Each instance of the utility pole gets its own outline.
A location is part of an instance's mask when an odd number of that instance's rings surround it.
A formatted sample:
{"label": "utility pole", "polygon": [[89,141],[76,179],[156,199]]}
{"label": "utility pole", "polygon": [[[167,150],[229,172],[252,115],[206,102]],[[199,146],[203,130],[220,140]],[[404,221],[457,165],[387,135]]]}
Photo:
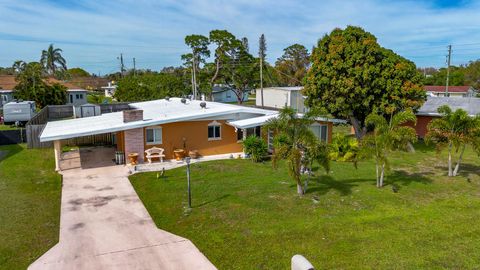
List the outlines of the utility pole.
{"label": "utility pole", "polygon": [[451,58],[452,46],[450,45],[448,45],[448,49],[447,64],[447,74],[446,81],[445,96],[449,97],[449,90],[448,92],[449,84],[449,78],[450,68]]}
{"label": "utility pole", "polygon": [[261,104],[262,108],[264,108],[263,91],[263,57],[260,57],[260,80],[261,96]]}
{"label": "utility pole", "polygon": [[133,73],[135,77],[136,75],[136,60],[134,56],[133,61]]}

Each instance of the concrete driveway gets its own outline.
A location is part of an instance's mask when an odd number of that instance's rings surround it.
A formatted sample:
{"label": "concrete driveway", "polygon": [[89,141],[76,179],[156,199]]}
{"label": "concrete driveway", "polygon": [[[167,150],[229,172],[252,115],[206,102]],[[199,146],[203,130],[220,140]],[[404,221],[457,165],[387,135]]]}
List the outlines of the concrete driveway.
{"label": "concrete driveway", "polygon": [[63,183],[61,208],[60,235],[59,243],[32,264],[28,269],[153,269],[216,269],[200,251],[188,240],[157,228],[150,216],[135,192],[128,179],[128,170],[123,166],[115,166],[111,160],[114,150],[110,148],[83,149],[79,152],[70,152],[65,155],[62,164]]}

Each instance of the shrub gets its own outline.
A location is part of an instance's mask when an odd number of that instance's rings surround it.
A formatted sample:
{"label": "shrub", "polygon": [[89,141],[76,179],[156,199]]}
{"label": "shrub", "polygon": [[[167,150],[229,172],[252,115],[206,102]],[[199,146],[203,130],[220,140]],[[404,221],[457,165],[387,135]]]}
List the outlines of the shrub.
{"label": "shrub", "polygon": [[253,135],[248,137],[243,141],[243,143],[245,154],[249,155],[254,162],[260,162],[267,155],[268,147],[265,141],[262,139]]}
{"label": "shrub", "polygon": [[331,160],[347,162],[355,162],[358,158],[360,147],[357,139],[353,137],[337,133],[333,136],[331,145],[330,146],[330,152],[329,157]]}

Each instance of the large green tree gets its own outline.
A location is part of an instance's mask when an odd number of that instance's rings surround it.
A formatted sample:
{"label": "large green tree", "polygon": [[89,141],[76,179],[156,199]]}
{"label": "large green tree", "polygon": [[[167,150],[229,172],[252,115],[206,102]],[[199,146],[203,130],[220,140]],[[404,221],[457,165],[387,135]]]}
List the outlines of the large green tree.
{"label": "large green tree", "polygon": [[181,77],[178,77],[172,74],[164,73],[160,73],[156,74],[152,73],[147,73],[135,76],[130,75],[125,77],[118,81],[117,88],[115,94],[115,98],[120,101],[144,101],[164,98],[167,96],[182,96],[188,94],[189,91],[186,85],[183,81]]}
{"label": "large green tree", "polygon": [[310,64],[308,51],[303,45],[299,44],[294,44],[284,49],[283,55],[279,58],[277,60],[275,64],[275,69],[279,72],[279,76],[282,80],[282,85],[293,86],[297,86],[302,85],[303,80],[307,72],[307,70]]}
{"label": "large green tree", "polygon": [[32,100],[36,102],[37,107],[41,108],[50,105],[60,105],[65,103],[66,99],[66,87],[60,84],[54,84],[50,85],[44,82],[44,71],[42,65],[37,62],[31,62],[27,64],[23,64],[19,70],[19,72],[16,76],[17,85],[15,87],[15,97],[19,99]]}
{"label": "large green tree", "polygon": [[60,72],[67,70],[66,61],[63,57],[62,54],[62,49],[58,48],[54,48],[54,44],[50,44],[47,50],[42,50],[41,58],[40,61],[41,63],[44,67],[47,73],[51,75],[56,75],[58,70]]}
{"label": "large green tree", "polygon": [[336,117],[349,119],[354,128],[357,138],[362,138],[366,133],[365,119],[370,113],[375,112],[387,115],[410,108],[414,110],[418,109],[426,99],[426,95],[421,83],[423,77],[417,71],[414,63],[380,46],[377,42],[375,36],[359,27],[349,26],[345,29],[335,29],[329,34],[320,39],[310,58],[311,66],[306,76],[304,93],[307,97],[306,104],[313,108],[323,108]]}
{"label": "large green tree", "polygon": [[[465,85],[465,69],[462,67],[451,66],[450,68],[449,81],[449,85],[452,86],[461,86]],[[425,85],[446,85],[447,69],[445,68],[441,68],[429,76],[425,77],[424,82]]]}

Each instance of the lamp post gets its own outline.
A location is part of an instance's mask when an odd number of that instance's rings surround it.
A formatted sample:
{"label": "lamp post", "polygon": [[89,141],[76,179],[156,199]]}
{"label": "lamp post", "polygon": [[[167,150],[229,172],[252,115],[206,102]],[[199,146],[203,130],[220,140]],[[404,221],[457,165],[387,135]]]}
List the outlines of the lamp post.
{"label": "lamp post", "polygon": [[190,162],[191,158],[186,156],[185,161],[187,165],[187,178],[188,196],[188,207],[191,208],[191,196],[190,179]]}

